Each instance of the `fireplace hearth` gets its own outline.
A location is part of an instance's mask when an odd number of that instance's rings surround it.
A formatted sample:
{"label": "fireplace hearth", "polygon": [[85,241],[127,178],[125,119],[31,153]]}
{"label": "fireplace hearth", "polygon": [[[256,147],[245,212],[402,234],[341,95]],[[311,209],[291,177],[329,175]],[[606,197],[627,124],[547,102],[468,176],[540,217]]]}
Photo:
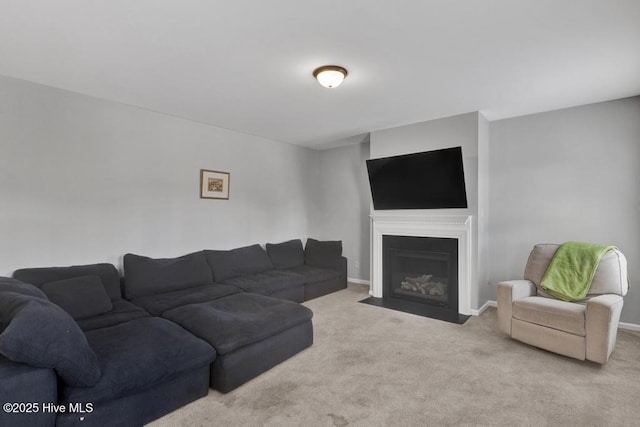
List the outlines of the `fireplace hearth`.
{"label": "fireplace hearth", "polygon": [[384,298],[368,297],[368,298],[361,300],[360,303],[366,304],[425,317],[436,319],[452,323],[463,324],[470,318],[470,316],[457,313],[453,313],[449,310],[444,310],[438,307],[425,304],[421,304],[410,301],[392,298]]}

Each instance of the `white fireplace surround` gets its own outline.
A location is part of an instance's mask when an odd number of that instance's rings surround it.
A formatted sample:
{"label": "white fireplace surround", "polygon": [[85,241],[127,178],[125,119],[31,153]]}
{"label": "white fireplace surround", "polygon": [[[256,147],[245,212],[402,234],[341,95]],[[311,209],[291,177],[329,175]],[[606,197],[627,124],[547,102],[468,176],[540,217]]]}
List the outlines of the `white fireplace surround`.
{"label": "white fireplace surround", "polygon": [[473,249],[472,234],[472,217],[457,215],[434,215],[421,212],[376,211],[371,215],[372,223],[372,269],[370,295],[377,298],[383,298],[383,250],[382,241],[384,235],[426,237],[453,238],[458,240],[458,310],[460,314],[471,315],[472,272]]}

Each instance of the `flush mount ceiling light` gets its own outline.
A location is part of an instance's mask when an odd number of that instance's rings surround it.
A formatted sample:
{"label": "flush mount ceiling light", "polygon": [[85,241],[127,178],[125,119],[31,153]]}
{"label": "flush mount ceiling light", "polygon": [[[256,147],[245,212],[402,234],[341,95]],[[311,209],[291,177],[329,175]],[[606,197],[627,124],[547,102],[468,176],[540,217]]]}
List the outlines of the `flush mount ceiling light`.
{"label": "flush mount ceiling light", "polygon": [[327,88],[334,88],[340,85],[346,77],[348,73],[346,69],[342,67],[333,65],[326,65],[318,68],[314,70],[313,75],[318,81],[321,85]]}

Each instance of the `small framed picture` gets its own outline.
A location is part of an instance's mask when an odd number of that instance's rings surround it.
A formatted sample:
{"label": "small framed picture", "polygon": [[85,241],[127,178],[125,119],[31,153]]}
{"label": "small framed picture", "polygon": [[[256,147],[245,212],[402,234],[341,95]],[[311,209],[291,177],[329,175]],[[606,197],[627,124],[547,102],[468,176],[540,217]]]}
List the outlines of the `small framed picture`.
{"label": "small framed picture", "polygon": [[230,174],[227,172],[200,169],[200,198],[205,199],[218,199],[229,200],[229,194]]}

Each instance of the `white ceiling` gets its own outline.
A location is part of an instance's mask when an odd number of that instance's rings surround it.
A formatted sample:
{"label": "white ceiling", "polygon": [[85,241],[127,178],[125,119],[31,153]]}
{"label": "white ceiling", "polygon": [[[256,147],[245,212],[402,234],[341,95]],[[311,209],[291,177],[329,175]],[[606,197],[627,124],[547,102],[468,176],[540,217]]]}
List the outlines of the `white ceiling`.
{"label": "white ceiling", "polygon": [[[335,141],[375,130],[478,110],[491,120],[544,111],[640,94],[640,0],[226,0],[0,0],[0,74],[15,77],[272,139],[317,148],[340,144]],[[348,68],[350,74],[341,87],[331,90],[321,87],[311,76],[315,67],[333,63]]]}

